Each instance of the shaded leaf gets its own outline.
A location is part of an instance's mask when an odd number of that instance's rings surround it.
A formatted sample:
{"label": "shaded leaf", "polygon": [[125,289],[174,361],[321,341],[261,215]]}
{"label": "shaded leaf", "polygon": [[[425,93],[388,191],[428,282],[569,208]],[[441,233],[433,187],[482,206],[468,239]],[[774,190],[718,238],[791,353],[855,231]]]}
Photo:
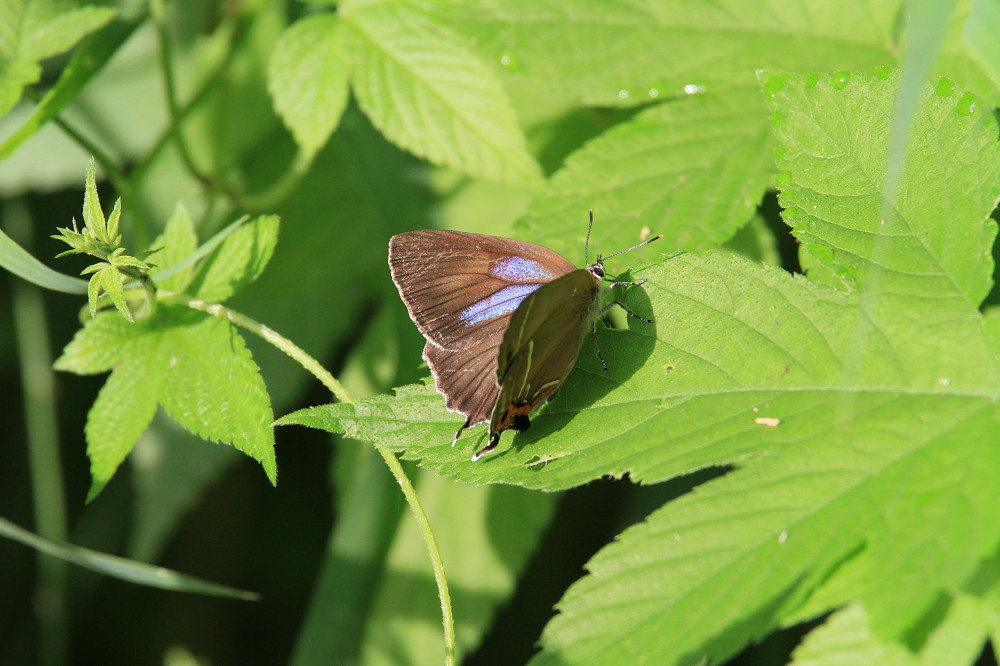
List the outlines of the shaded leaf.
{"label": "shaded leaf", "polygon": [[[590,246],[607,254],[640,241],[635,232],[644,227],[666,237],[659,245],[682,251],[709,249],[729,239],[752,215],[773,174],[772,139],[762,99],[756,90],[733,95],[695,95],[657,105],[610,129],[571,155],[552,179],[545,193],[535,199],[524,217],[514,227],[526,236],[569,257],[576,257],[585,243],[587,209],[595,209],[595,220]],[[657,253],[654,246],[645,252]],[[576,233],[565,234],[567,227]],[[637,261],[631,253],[627,260]]]}
{"label": "shaded leaf", "polygon": [[713,94],[728,88],[752,87],[756,69],[793,67],[802,72],[868,68],[893,62],[893,33],[899,7],[893,3],[863,1],[833,4],[772,0],[764,4],[727,0],[712,3],[641,0],[634,2],[610,2],[591,0],[569,3],[547,0],[479,0],[475,2],[427,3],[440,18],[473,37],[483,52],[513,73],[530,78],[593,105],[635,105],[682,94],[687,86],[701,87]]}
{"label": "shaded leaf", "polygon": [[256,217],[230,234],[199,268],[190,287],[191,294],[211,303],[223,302],[246,285],[257,279],[266,266],[272,255],[278,239],[279,219],[275,214]]}
{"label": "shaded leaf", "polygon": [[303,162],[310,162],[317,151],[323,147],[340,120],[347,103],[349,70],[347,59],[342,52],[338,32],[339,19],[333,14],[319,14],[304,18],[287,29],[277,43],[268,67],[268,85],[277,111],[303,151]]}
{"label": "shaded leaf", "polygon": [[16,526],[5,519],[0,518],[0,534],[53,556],[104,575],[139,584],[162,589],[247,600],[257,600],[257,594],[184,575],[165,568],[131,560],[73,545],[55,542],[41,537]]}
{"label": "shaded leaf", "polygon": [[85,7],[75,8],[67,3],[56,0],[1,0],[0,5],[0,115],[14,106],[20,98],[24,87],[37,81],[41,73],[39,61],[67,50],[88,33],[95,31],[113,19],[116,13],[115,9],[98,7]]}
{"label": "shaded leaf", "polygon": [[537,184],[541,172],[528,151],[509,101],[495,75],[456,37],[431,23],[428,18],[403,2],[370,3],[341,13],[343,20],[344,51],[351,56],[353,91],[363,111],[387,138],[402,147],[436,164],[450,166],[476,176],[524,184]]}

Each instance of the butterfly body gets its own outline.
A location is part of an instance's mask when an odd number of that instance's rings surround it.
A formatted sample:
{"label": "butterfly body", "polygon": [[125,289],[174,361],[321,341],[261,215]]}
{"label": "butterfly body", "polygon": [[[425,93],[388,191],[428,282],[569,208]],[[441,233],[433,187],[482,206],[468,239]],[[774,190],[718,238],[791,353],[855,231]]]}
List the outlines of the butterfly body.
{"label": "butterfly body", "polygon": [[389,242],[389,262],[392,278],[415,324],[427,340],[423,354],[448,409],[467,416],[455,436],[455,442],[466,427],[489,420],[489,443],[473,457],[474,460],[494,448],[505,429],[527,430],[531,410],[554,396],[573,367],[584,337],[601,311],[600,282],[605,277],[602,260],[581,269],[555,252],[535,244],[493,236],[446,230],[419,230],[396,235]]}

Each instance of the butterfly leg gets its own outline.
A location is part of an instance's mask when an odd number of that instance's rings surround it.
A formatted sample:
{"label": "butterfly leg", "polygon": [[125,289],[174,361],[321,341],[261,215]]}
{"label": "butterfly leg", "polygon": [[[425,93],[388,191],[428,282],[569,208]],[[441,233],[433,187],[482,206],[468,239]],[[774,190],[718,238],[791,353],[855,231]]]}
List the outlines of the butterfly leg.
{"label": "butterfly leg", "polygon": [[[598,356],[602,364],[604,372],[607,373],[608,371],[608,366],[604,357],[600,349],[596,336],[596,326],[591,326],[590,330],[590,334]],[[608,309],[606,308],[602,309],[602,314]]]}
{"label": "butterfly leg", "polygon": [[470,426],[469,419],[467,419],[459,428],[455,435],[452,444],[453,448],[456,444],[463,431]]}
{"label": "butterfly leg", "polygon": [[627,314],[637,319],[646,323],[654,323],[652,319],[645,318],[636,314],[623,303],[615,299],[603,307],[600,313],[602,315],[608,311],[612,306],[617,305],[621,307]]}
{"label": "butterfly leg", "polygon": [[639,286],[643,284],[648,280],[643,279],[638,281],[612,281],[608,288],[610,289],[616,286]]}
{"label": "butterfly leg", "polygon": [[488,445],[477,452],[472,456],[471,461],[474,462],[481,458],[484,455],[495,449],[499,442],[500,436],[499,432],[492,435],[488,444]]}

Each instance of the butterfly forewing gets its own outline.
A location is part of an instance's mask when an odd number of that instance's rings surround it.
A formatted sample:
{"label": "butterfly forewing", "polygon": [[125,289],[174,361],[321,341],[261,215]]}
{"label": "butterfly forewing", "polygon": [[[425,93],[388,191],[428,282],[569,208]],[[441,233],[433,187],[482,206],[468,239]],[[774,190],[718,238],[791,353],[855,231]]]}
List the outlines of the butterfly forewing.
{"label": "butterfly forewing", "polygon": [[584,336],[590,328],[592,315],[599,303],[598,279],[587,269],[578,269],[544,286],[527,298],[511,318],[498,352],[497,380],[499,385],[499,394],[491,416],[490,445],[494,446],[501,432],[512,427],[523,430],[527,427],[528,414],[537,404],[553,396],[574,366]]}
{"label": "butterfly forewing", "polygon": [[477,346],[484,326],[491,321],[508,318],[521,302],[538,287],[576,269],[572,263],[553,251],[538,245],[492,236],[445,230],[421,230],[396,235],[390,240],[389,261],[393,279],[413,320],[428,341],[445,349],[454,350]]}

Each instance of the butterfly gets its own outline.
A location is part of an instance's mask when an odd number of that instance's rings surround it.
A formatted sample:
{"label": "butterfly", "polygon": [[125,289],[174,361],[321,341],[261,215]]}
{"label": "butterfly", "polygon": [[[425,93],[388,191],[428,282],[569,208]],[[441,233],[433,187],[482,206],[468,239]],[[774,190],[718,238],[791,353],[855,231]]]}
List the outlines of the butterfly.
{"label": "butterfly", "polygon": [[[604,269],[604,261],[662,238],[657,236],[581,268],[550,249],[532,243],[476,233],[442,230],[420,230],[397,234],[390,239],[388,261],[393,281],[413,321],[426,339],[423,355],[449,410],[467,416],[453,439],[453,446],[466,428],[489,420],[489,443],[472,457],[473,462],[496,447],[504,430],[528,430],[530,412],[539,404],[554,397],[575,364],[585,333],[594,334],[595,321],[616,304],[633,317],[652,324],[616,300],[602,306],[600,281],[633,287],[646,282],[615,281]],[[591,211],[584,254],[589,262],[589,239],[594,217]],[[606,372],[608,367],[598,347],[597,352]]]}

